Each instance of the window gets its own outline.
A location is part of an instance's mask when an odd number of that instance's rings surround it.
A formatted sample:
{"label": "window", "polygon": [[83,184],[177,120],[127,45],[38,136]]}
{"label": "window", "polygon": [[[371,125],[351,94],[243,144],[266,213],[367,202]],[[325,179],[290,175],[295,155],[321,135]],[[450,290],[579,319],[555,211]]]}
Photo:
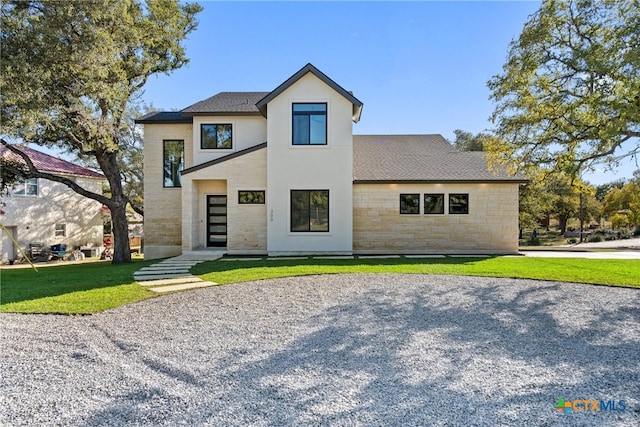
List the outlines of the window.
{"label": "window", "polygon": [[265,191],[238,191],[238,204],[265,204]]}
{"label": "window", "polygon": [[291,190],[291,232],[329,232],[329,190]]}
{"label": "window", "polygon": [[327,103],[294,103],[292,108],[293,120],[292,118],[293,126],[293,145],[327,145]]}
{"label": "window", "polygon": [[12,189],[12,195],[31,196],[38,196],[38,178],[29,178],[21,182],[15,184]]}
{"label": "window", "polygon": [[469,212],[468,194],[449,194],[449,214],[468,214]]}
{"label": "window", "polygon": [[56,224],[55,227],[55,231],[54,235],[57,237],[66,237],[66,224]]}
{"label": "window", "polygon": [[419,214],[420,209],[420,194],[400,194],[400,214]]}
{"label": "window", "polygon": [[164,187],[170,188],[177,187],[181,187],[181,177],[180,173],[184,168],[184,140],[163,140],[164,162]]}
{"label": "window", "polygon": [[232,149],[232,124],[201,124],[201,149]]}
{"label": "window", "polygon": [[444,194],[424,194],[424,214],[444,214]]}

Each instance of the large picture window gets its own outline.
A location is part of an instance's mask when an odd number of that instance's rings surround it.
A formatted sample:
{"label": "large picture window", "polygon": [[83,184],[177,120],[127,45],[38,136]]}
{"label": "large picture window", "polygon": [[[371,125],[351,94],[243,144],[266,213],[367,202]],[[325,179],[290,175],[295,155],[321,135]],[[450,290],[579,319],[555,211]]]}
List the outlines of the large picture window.
{"label": "large picture window", "polygon": [[290,228],[291,232],[329,232],[329,190],[291,190],[291,221]]}
{"label": "large picture window", "polygon": [[232,149],[232,124],[201,124],[201,149]]}
{"label": "large picture window", "polygon": [[469,214],[469,194],[449,194],[449,214]]}
{"label": "large picture window", "polygon": [[424,214],[444,214],[444,194],[424,194]]}
{"label": "large picture window", "polygon": [[29,178],[15,184],[12,188],[12,195],[31,196],[38,196],[38,178]]}
{"label": "large picture window", "polygon": [[181,177],[180,173],[184,168],[184,140],[163,140],[164,162],[163,163],[164,175],[164,182],[163,186],[168,188],[181,187]]}
{"label": "large picture window", "polygon": [[293,145],[327,145],[327,103],[294,103],[292,109],[293,121]]}
{"label": "large picture window", "polygon": [[420,214],[420,194],[400,194],[400,214]]}

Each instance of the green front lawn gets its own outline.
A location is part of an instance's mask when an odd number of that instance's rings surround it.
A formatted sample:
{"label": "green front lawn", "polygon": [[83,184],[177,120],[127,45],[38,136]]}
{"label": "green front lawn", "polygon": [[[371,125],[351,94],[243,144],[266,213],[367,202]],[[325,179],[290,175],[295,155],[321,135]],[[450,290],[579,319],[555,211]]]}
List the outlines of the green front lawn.
{"label": "green front lawn", "polygon": [[519,278],[634,287],[640,288],[640,260],[612,260],[556,258],[509,257],[472,258],[401,258],[379,259],[345,259],[323,260],[318,259],[288,260],[232,261],[222,261],[208,262],[196,265],[190,272],[206,280],[222,284],[281,277],[318,274],[341,273],[396,273],[462,275]]}
{"label": "green front lawn", "polygon": [[[319,274],[346,273],[394,273],[462,275],[523,278],[632,287],[640,288],[640,260],[613,260],[511,257],[489,258],[444,258],[340,259],[336,260],[316,259],[289,260],[285,258],[276,260],[236,261],[215,261],[199,264],[190,270],[203,279],[223,284],[280,277]],[[155,261],[136,261],[126,265],[113,265],[106,263],[61,264],[57,266],[40,268],[38,272],[31,269],[1,269],[0,274],[0,312],[85,314],[94,313],[156,296],[155,294],[133,281],[133,272]]]}
{"label": "green front lawn", "polygon": [[0,270],[0,312],[51,313],[78,314],[87,314],[99,312],[133,302],[153,297],[157,295],[138,285],[133,279],[133,273],[143,267],[151,264],[157,261],[137,261],[123,265],[113,265],[108,262],[69,264],[63,262],[55,266],[39,267],[37,272],[30,268]]}

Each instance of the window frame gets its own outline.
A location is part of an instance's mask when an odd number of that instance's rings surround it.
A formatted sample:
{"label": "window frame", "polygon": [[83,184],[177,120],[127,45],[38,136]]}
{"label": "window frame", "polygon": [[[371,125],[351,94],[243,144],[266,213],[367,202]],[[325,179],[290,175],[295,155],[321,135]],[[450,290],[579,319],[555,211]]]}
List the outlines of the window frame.
{"label": "window frame", "polygon": [[[448,203],[449,215],[465,215],[469,214],[469,193],[449,193],[448,198],[449,199]],[[466,203],[461,203],[455,205],[451,202],[453,197],[460,197],[466,199]],[[454,206],[463,206],[465,207],[464,211],[460,211]]]}
{"label": "window frame", "polygon": [[[163,188],[182,188],[181,176],[180,172],[184,171],[185,165],[185,146],[184,139],[163,139],[163,160],[162,164],[163,168],[163,176],[162,180],[163,184]],[[167,158],[167,143],[171,143],[174,142],[178,142],[182,144],[182,151],[181,156],[182,168],[176,171],[177,175],[176,176],[178,180],[178,185],[167,185],[166,182],[167,178],[171,179],[173,181],[174,178],[170,177],[171,176],[167,177],[167,172],[166,166]]]}
{"label": "window frame", "polygon": [[[266,203],[266,191],[264,190],[239,190],[238,193],[238,204],[247,205],[262,205]],[[261,197],[262,201],[242,201],[242,193],[261,193]]]}
{"label": "window frame", "polygon": [[66,224],[64,223],[58,223],[54,225],[54,237],[66,237]]}
{"label": "window frame", "polygon": [[[233,123],[200,123],[200,150],[233,150]],[[204,147],[204,126],[215,126],[216,128],[215,132],[216,138],[216,147]],[[230,147],[224,147],[220,146],[220,142],[218,138],[219,135],[218,126],[228,126],[230,134],[229,138],[230,142]]]}
{"label": "window frame", "polygon": [[[16,196],[25,197],[38,197],[39,193],[39,182],[38,178],[26,178],[21,182],[14,184],[11,188],[11,194]],[[33,194],[29,192],[30,187],[31,188],[36,190]],[[18,192],[15,191],[19,188]]]}
{"label": "window frame", "polygon": [[[420,213],[420,193],[400,193],[399,198],[399,213],[402,215],[419,215]],[[418,202],[417,206],[413,207],[417,210],[414,212],[410,211],[412,212],[403,211],[403,197],[407,197],[405,196],[414,196],[415,198]]]}
{"label": "window frame", "polygon": [[[289,221],[289,233],[330,233],[330,189],[291,189],[289,199],[290,208],[289,211],[290,216]],[[327,220],[326,225],[326,230],[313,230],[311,222],[312,222],[311,213],[312,206],[311,201],[311,192],[325,192],[327,201],[326,212],[326,216]],[[308,229],[304,230],[293,230],[294,210],[294,205],[293,201],[295,192],[304,192],[308,193],[309,201],[308,212],[307,216],[308,220]]]}
{"label": "window frame", "polygon": [[[329,110],[328,102],[292,102],[291,107],[291,146],[328,146],[328,108]],[[311,116],[315,116],[313,115],[324,116],[324,143],[315,143],[311,142],[312,129],[311,124]],[[308,142],[296,142],[296,116],[309,116]],[[295,107],[299,105],[324,105],[324,112],[318,111],[319,112],[311,111],[295,111]]]}
{"label": "window frame", "polygon": [[[445,213],[445,194],[443,193],[424,193],[422,198],[423,204],[423,214],[428,215],[444,215]],[[442,211],[440,212],[427,212],[427,197],[440,197],[442,200],[441,207]]]}

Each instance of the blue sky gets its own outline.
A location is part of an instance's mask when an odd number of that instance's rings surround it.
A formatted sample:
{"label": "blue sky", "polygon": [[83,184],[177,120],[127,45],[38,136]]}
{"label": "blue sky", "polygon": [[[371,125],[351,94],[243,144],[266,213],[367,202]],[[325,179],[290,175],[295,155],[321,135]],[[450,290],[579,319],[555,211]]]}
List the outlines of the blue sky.
{"label": "blue sky", "polygon": [[[488,119],[494,108],[485,82],[494,75],[500,73],[508,51],[509,41],[518,37],[527,18],[538,9],[539,2],[520,1],[468,2],[457,1],[391,2],[225,2],[203,1],[204,10],[199,16],[199,26],[186,43],[189,65],[167,76],[152,77],[146,85],[143,100],[159,109],[178,110],[222,91],[270,91],[307,63],[312,63],[347,90],[351,90],[364,104],[362,119],[353,129],[356,134],[439,133],[453,141],[455,128],[475,133],[492,128]],[[615,172],[602,170],[584,177],[593,184],[607,183],[621,177],[630,178],[637,165],[628,158]]]}

